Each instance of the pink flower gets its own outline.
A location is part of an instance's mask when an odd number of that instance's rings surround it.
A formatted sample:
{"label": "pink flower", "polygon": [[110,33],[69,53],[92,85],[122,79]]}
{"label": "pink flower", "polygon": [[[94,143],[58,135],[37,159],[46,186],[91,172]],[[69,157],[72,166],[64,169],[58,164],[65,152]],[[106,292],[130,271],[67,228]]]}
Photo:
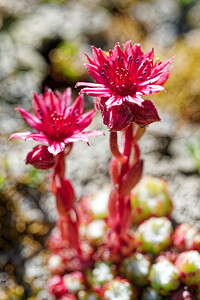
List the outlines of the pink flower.
{"label": "pink flower", "polygon": [[[126,127],[131,122],[136,122],[137,124],[145,126],[155,121],[159,121],[160,119],[156,109],[152,102],[141,97],[144,95],[148,95],[165,90],[162,86],[169,76],[172,68],[168,69],[173,59],[172,58],[162,63],[159,61],[154,64],[153,62],[154,56],[154,49],[153,49],[145,54],[142,52],[139,44],[132,45],[130,41],[125,44],[123,52],[117,43],[113,50],[109,50],[109,55],[106,54],[100,49],[93,47],[93,59],[91,59],[87,56],[89,62],[86,66],[90,74],[96,81],[96,83],[79,82],[76,86],[87,86],[80,91],[96,98],[97,108],[100,109],[103,116],[104,122],[111,130],[120,130]],[[122,120],[118,119],[122,114]]]}
{"label": "pink flower", "polygon": [[71,89],[69,88],[62,94],[57,91],[55,94],[50,90],[45,90],[44,96],[36,94],[34,94],[33,103],[33,107],[35,114],[35,116],[22,108],[16,108],[29,125],[34,128],[37,132],[31,132],[15,133],[11,135],[10,139],[15,138],[21,138],[25,140],[32,139],[48,146],[48,152],[53,154],[54,156],[63,151],[68,143],[72,143],[78,141],[82,141],[89,142],[88,138],[93,136],[102,135],[101,131],[82,132],[91,122],[95,114],[95,109],[83,114],[84,103],[81,96],[78,97],[72,105],[72,100]]}

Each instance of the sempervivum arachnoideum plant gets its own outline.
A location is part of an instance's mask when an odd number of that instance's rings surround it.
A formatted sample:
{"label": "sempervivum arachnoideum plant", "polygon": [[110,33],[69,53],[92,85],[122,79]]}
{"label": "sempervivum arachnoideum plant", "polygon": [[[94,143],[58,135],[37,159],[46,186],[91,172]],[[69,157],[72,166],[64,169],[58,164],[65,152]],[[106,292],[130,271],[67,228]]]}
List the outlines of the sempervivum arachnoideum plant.
{"label": "sempervivum arachnoideum plant", "polygon": [[175,230],[173,236],[173,244],[176,248],[178,251],[191,250],[195,250],[200,251],[200,232],[197,228],[192,225],[185,223],[181,223]]}
{"label": "sempervivum arachnoideum plant", "polygon": [[[122,50],[118,43],[109,53],[93,47],[93,58],[88,58],[89,62],[86,66],[95,83],[78,83],[77,86],[86,86],[79,92],[95,97],[94,102],[110,132],[110,148],[112,155],[109,171],[111,179],[110,187],[102,187],[100,191],[88,196],[82,195],[80,201],[76,201],[76,194],[70,179],[65,177],[65,160],[70,153],[74,142],[81,141],[88,143],[88,138],[103,133],[99,131],[83,131],[91,122],[95,114],[95,110],[84,113],[83,98],[79,95],[73,104],[70,88],[63,93],[46,90],[44,95],[34,95],[33,104],[35,116],[21,108],[18,109],[22,116],[34,130],[23,133],[14,133],[11,138],[33,139],[39,143],[27,156],[26,163],[43,170],[53,169],[50,190],[54,194],[58,213],[57,225],[47,242],[48,247],[52,252],[47,261],[48,268],[52,275],[48,284],[50,293],[58,300],[159,300],[163,299],[178,300],[200,299],[200,232],[189,224],[182,224],[174,231],[170,217],[172,209],[172,203],[165,180],[149,176],[142,179],[143,165],[138,142],[143,135],[147,125],[160,120],[157,110],[152,101],[142,98],[164,90],[163,86],[171,71],[172,58],[164,62],[154,58],[154,49],[144,54],[139,44],[132,45],[130,41],[125,44]],[[117,145],[119,134],[122,146]]]}
{"label": "sempervivum arachnoideum plant", "polygon": [[129,300],[137,300],[138,298],[138,293],[136,288],[131,285],[129,281],[123,278],[119,277],[116,278],[111,280],[106,283],[103,288],[103,299],[106,300],[122,300],[120,299]]}
{"label": "sempervivum arachnoideum plant", "polygon": [[178,270],[180,274],[182,282],[189,286],[197,288],[200,282],[200,254],[198,251],[190,250],[191,251],[186,251],[180,254],[179,255],[176,260],[175,263],[176,267]]}
{"label": "sempervivum arachnoideum plant", "polygon": [[150,282],[153,288],[160,294],[166,296],[170,295],[179,288],[181,282],[180,277],[180,275],[178,269],[168,260],[163,260],[161,261],[156,263],[151,266],[150,274],[149,276]]}
{"label": "sempervivum arachnoideum plant", "polygon": [[150,269],[151,264],[151,260],[149,256],[138,252],[135,252],[135,253],[128,257],[124,259],[121,265],[121,274],[122,272],[123,276],[129,280],[134,284],[138,286],[144,286],[148,285],[149,282],[148,277]]}
{"label": "sempervivum arachnoideum plant", "polygon": [[146,221],[145,221],[141,224],[139,226],[136,231],[135,236],[137,248],[142,251],[151,253],[155,255],[159,254],[160,252],[165,250],[170,246],[171,242],[171,237],[173,230],[173,228],[171,222],[168,218],[164,217],[158,218],[153,217]]}
{"label": "sempervivum arachnoideum plant", "polygon": [[163,179],[150,176],[145,176],[140,182],[136,187],[136,188],[131,191],[131,199],[132,213],[133,223],[139,224],[142,221],[151,217],[155,217],[170,216],[172,209],[172,203],[168,191],[167,186],[167,182]]}

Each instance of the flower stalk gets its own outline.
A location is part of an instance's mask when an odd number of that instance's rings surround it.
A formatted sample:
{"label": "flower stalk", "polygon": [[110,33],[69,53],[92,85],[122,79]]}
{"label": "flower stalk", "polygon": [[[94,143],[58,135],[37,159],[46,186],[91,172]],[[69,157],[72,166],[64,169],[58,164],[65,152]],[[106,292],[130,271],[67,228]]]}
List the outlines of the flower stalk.
{"label": "flower stalk", "polygon": [[[143,134],[145,130],[138,126],[134,132],[134,125],[132,122],[127,128],[122,131],[123,155],[119,149],[117,139],[117,132],[110,132],[110,146],[111,152],[113,156],[110,163],[110,172],[112,183],[112,190],[110,194],[109,200],[108,211],[108,222],[110,229],[107,239],[107,246],[113,254],[120,253],[121,246],[126,244],[129,237],[129,229],[131,221],[131,213],[130,196],[130,192],[139,181],[142,175],[143,166],[143,162],[140,158],[140,154],[139,147],[137,143],[140,138]],[[110,237],[115,235],[115,239],[113,242],[113,238]]]}

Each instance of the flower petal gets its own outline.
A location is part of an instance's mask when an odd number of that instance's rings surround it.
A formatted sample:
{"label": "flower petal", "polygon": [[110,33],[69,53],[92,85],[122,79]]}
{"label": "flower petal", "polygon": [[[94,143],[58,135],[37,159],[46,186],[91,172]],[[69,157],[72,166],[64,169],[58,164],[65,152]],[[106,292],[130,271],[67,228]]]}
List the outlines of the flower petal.
{"label": "flower petal", "polygon": [[70,106],[71,106],[72,102],[72,92],[71,88],[67,88],[63,93],[61,97],[59,98],[61,98],[60,102],[61,102],[60,104],[62,109],[64,109],[67,105],[67,107]]}
{"label": "flower petal", "polygon": [[39,142],[47,145],[49,144],[49,140],[45,134],[41,133],[33,133],[33,132],[27,136],[25,140],[32,139]]}
{"label": "flower petal", "polygon": [[156,93],[161,91],[165,91],[165,88],[159,85],[147,85],[149,86],[145,86],[140,89],[137,93],[139,95],[152,95],[150,94]]}
{"label": "flower petal", "polygon": [[96,113],[96,110],[94,109],[82,115],[81,119],[78,124],[78,130],[82,131],[85,128],[92,122],[92,120],[94,117]]}
{"label": "flower petal", "polygon": [[112,106],[118,106],[120,105],[126,100],[125,97],[121,96],[123,97],[117,96],[119,95],[115,95],[111,97],[106,101],[106,105],[108,108]]}
{"label": "flower petal", "polygon": [[38,118],[27,111],[25,109],[21,108],[14,108],[19,111],[24,119],[30,126],[39,131],[40,131],[42,127],[42,123]]}
{"label": "flower petal", "polygon": [[102,131],[98,130],[93,130],[95,131],[85,132],[75,133],[69,137],[64,140],[66,144],[67,143],[75,142],[79,141],[83,141],[87,143],[89,143],[89,142],[88,138],[90,137],[102,135],[105,134]]}
{"label": "flower petal", "polygon": [[15,133],[10,136],[10,140],[14,138],[20,138],[26,140],[27,139],[27,135],[28,137],[31,133],[32,135],[32,132],[18,132],[20,133]]}
{"label": "flower petal", "polygon": [[41,95],[34,93],[33,94],[33,108],[36,116],[39,118],[41,117],[41,112],[44,117],[48,116],[47,115],[47,109],[43,98],[42,95]]}
{"label": "flower petal", "polygon": [[65,147],[65,143],[63,142],[58,142],[54,141],[51,145],[48,146],[48,151],[54,155],[55,156],[60,153],[64,151]]}
{"label": "flower petal", "polygon": [[71,107],[71,116],[75,115],[77,117],[81,115],[83,113],[84,105],[83,97],[82,96],[78,96],[74,102]]}
{"label": "flower petal", "polygon": [[111,90],[108,88],[83,88],[80,92],[80,94],[85,93],[89,95],[89,96],[98,97],[108,97],[112,96]]}
{"label": "flower petal", "polygon": [[44,101],[46,105],[46,107],[48,107],[50,112],[52,113],[56,110],[57,111],[59,111],[60,105],[60,101],[58,97],[53,93],[51,89],[47,89],[46,87],[44,94]]}

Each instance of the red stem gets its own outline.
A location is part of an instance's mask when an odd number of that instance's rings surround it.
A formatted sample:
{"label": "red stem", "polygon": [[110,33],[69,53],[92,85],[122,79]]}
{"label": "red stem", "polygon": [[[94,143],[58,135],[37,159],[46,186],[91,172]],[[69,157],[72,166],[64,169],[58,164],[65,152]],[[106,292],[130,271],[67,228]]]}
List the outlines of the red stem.
{"label": "red stem", "polygon": [[117,140],[117,132],[111,132],[110,135],[110,148],[113,155],[114,156],[121,162],[124,163],[122,162],[126,162],[127,158],[122,155],[119,150]]}
{"label": "red stem", "polygon": [[128,170],[129,164],[129,158],[130,158],[132,143],[133,135],[132,131],[133,133],[132,122],[126,130],[125,128],[124,137],[124,149],[123,153],[126,158],[127,158],[125,162],[122,165],[120,177],[120,181],[123,176]]}

